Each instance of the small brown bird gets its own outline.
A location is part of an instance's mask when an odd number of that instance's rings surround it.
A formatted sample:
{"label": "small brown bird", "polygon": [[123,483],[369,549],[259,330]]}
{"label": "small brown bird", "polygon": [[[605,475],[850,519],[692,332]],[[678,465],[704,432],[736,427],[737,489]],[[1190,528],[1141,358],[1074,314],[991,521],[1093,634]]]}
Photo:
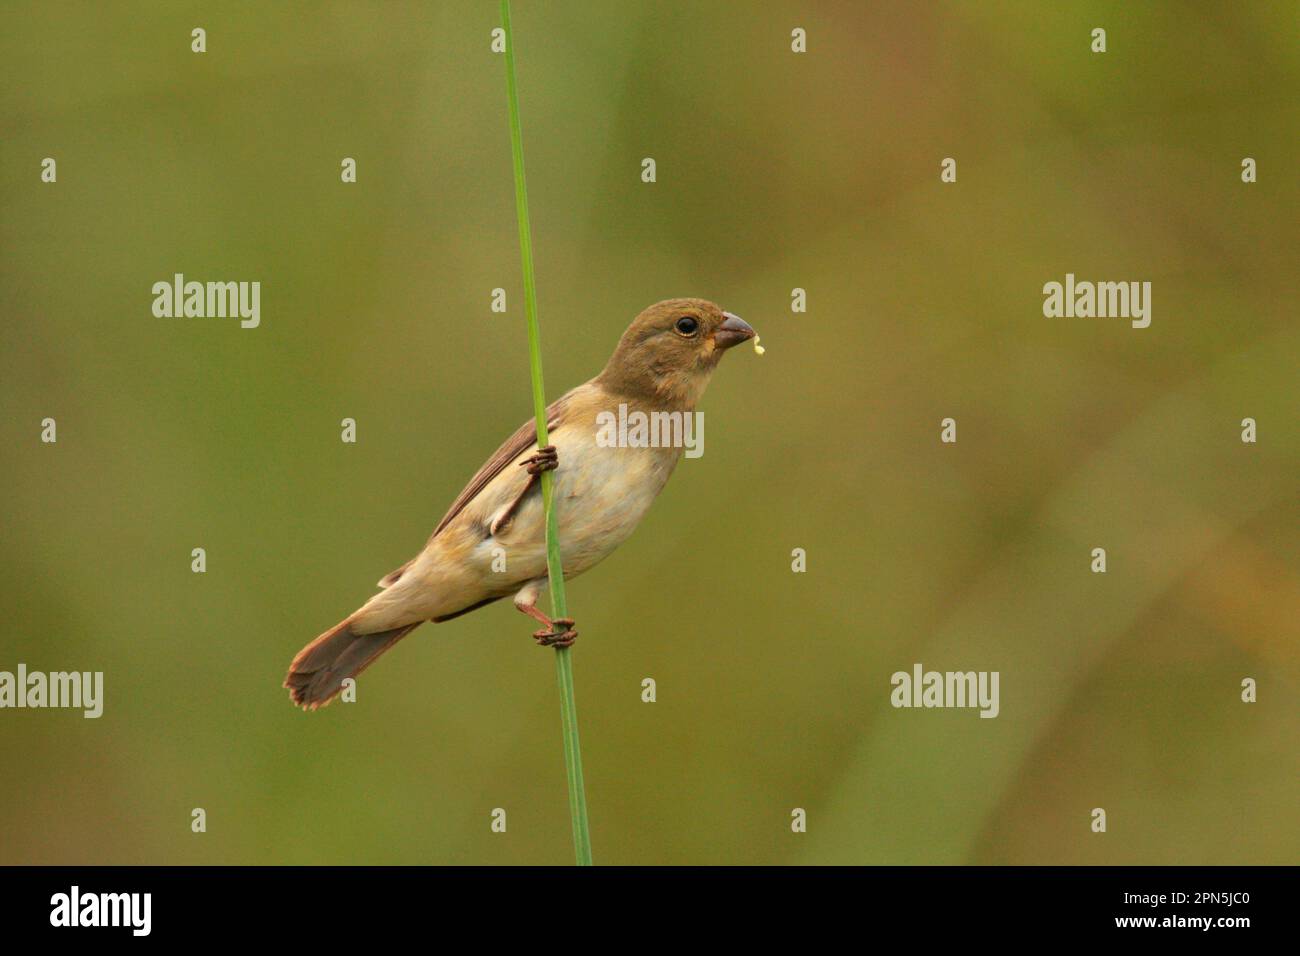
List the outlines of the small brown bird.
{"label": "small brown bird", "polygon": [[441,519],[421,553],[379,581],[380,593],[298,652],[284,681],[294,703],[312,710],[329,702],[341,689],[343,680],[354,677],[420,623],[446,621],[514,593],[515,606],[545,626],[533,636],[543,645],[568,646],[576,636],[572,619],[549,619],[535,604],[548,582],[540,473],[554,468],[554,496],[565,579],[578,575],[603,559],[630,535],[670,476],[683,450],[679,447],[632,447],[602,439],[602,425],[626,406],[626,413],[692,413],[724,351],[756,336],[749,324],[705,299],[683,298],[662,301],[644,310],[629,326],[601,374],[562,396],[546,409],[550,446],[538,449],[534,421],[525,422],[481,467]]}

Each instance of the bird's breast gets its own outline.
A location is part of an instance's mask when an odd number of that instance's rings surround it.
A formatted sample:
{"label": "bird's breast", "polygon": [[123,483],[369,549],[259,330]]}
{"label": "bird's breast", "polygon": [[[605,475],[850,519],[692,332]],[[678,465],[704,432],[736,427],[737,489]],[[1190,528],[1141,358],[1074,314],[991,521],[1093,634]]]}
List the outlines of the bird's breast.
{"label": "bird's breast", "polygon": [[[548,440],[555,446],[558,465],[551,473],[562,560],[566,578],[583,572],[604,558],[630,536],[666,483],[684,449],[610,441],[609,431],[600,429],[599,414],[608,402],[590,400],[554,427]],[[546,575],[545,525],[542,498],[522,463],[537,452],[535,444],[517,455],[430,544],[424,555],[429,581],[465,580],[463,590],[489,597],[511,594],[523,583]]]}
{"label": "bird's breast", "polygon": [[595,435],[576,430],[568,440],[556,443],[559,461],[554,480],[557,520],[567,573],[577,573],[604,557],[627,538],[639,523],[670,477],[680,455],[679,449],[665,448],[605,446],[597,442]]}

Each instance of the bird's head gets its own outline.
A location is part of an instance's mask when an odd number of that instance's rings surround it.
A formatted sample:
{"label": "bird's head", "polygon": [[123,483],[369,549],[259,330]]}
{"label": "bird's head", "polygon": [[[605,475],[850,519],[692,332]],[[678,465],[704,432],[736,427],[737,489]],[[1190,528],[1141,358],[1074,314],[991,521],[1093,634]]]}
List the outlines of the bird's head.
{"label": "bird's head", "polygon": [[756,331],[744,321],[706,299],[680,298],[661,301],[643,310],[624,333],[612,357],[598,379],[604,387],[621,394],[643,398],[666,406],[688,408],[694,406],[725,351],[754,337]]}

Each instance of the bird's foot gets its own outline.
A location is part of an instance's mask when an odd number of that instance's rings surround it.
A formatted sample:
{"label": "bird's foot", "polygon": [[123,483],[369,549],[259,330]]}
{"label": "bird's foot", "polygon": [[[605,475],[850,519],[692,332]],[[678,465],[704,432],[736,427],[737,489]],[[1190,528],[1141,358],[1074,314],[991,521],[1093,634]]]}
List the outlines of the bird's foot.
{"label": "bird's foot", "polygon": [[538,453],[520,462],[521,466],[526,466],[526,470],[533,475],[540,475],[543,471],[553,470],[558,467],[558,457],[556,448],[552,444],[538,449]]}
{"label": "bird's foot", "polygon": [[540,646],[553,647],[569,648],[575,641],[578,634],[574,627],[575,621],[570,618],[555,618],[550,623],[550,627],[534,632],[533,636]]}

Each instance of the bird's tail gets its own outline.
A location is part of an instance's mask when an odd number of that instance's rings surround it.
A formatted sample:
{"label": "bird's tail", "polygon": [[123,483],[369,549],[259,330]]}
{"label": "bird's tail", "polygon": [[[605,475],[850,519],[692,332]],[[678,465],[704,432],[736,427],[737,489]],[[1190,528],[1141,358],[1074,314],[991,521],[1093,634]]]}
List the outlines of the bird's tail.
{"label": "bird's tail", "polygon": [[292,661],[283,686],[289,690],[293,703],[311,711],[330,702],[340,692],[344,680],[358,675],[377,658],[422,622],[418,622],[390,630],[360,635],[354,631],[354,619],[349,617],[325,632],[303,648]]}

